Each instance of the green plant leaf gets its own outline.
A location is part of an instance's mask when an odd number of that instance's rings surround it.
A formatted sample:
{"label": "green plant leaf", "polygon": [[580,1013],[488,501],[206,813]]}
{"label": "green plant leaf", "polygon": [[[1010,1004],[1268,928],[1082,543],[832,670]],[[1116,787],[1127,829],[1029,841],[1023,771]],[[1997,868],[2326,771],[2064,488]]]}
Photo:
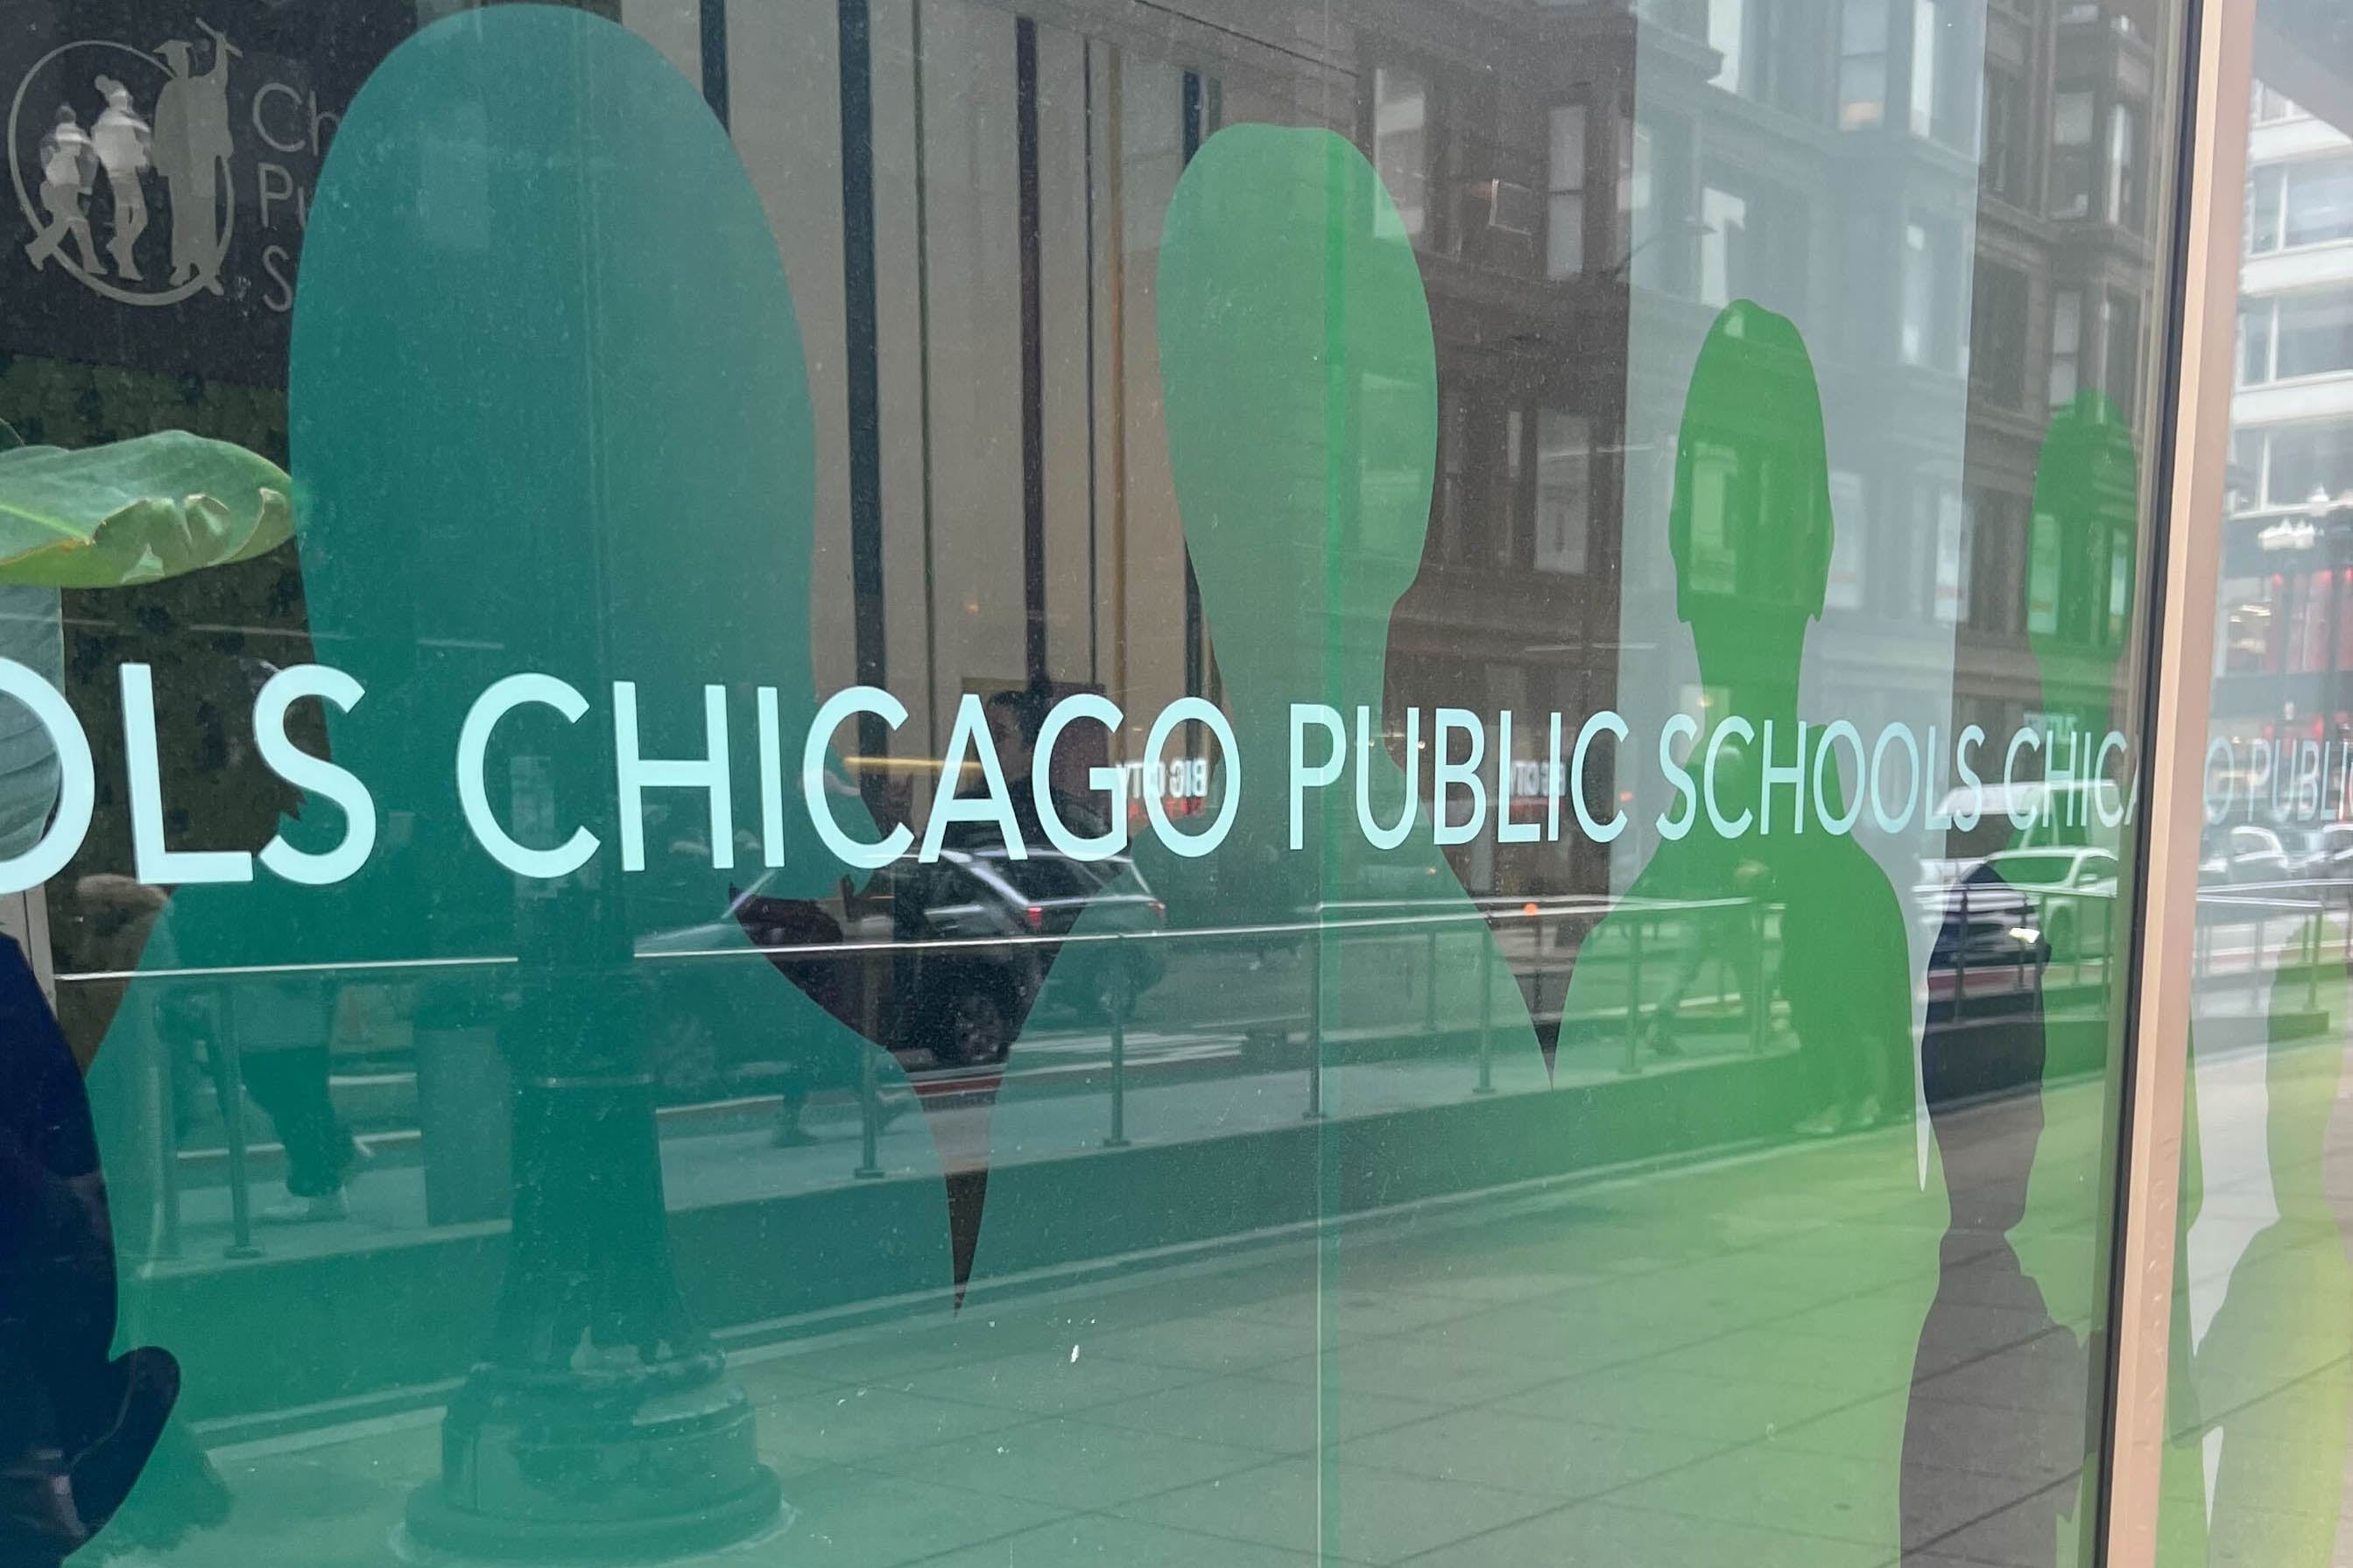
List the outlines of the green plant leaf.
{"label": "green plant leaf", "polygon": [[67,588],[98,588],[155,581],[251,558],[291,538],[290,480],[278,466],[236,445],[167,430],[83,451],[29,445],[0,451],[0,583]]}

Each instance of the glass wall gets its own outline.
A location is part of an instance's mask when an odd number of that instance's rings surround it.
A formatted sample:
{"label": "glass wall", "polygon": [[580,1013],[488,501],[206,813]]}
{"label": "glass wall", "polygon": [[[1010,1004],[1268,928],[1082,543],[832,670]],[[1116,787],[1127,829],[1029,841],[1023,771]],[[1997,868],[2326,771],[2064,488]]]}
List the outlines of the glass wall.
{"label": "glass wall", "polygon": [[[0,256],[0,852],[8,1084],[0,1131],[0,1562],[377,1563],[2068,1563],[2095,1561],[2168,333],[2186,8],[2168,0],[604,0],[574,7],[415,0],[31,0],[0,34],[16,225]],[[2320,404],[2352,338],[2307,270],[2250,295],[2217,740],[2246,810],[2214,819],[2229,1034],[2291,987],[2322,1038],[2337,929],[2316,921],[2344,715],[2325,705],[2353,577],[2323,563],[2337,452]],[[2334,132],[2279,101],[2250,191],[2250,252],[2309,269],[2332,244]]]}

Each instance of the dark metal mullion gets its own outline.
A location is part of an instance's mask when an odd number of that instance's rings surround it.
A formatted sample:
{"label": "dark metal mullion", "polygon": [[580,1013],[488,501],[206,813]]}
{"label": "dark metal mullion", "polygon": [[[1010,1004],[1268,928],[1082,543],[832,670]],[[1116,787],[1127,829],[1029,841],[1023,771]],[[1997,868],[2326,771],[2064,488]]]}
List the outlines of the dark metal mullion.
{"label": "dark metal mullion", "polygon": [[938,756],[942,743],[937,626],[936,563],[934,527],[934,471],[928,243],[928,167],[923,0],[911,0],[911,60],[916,254],[921,516],[923,563],[923,641],[928,755]]}
{"label": "dark metal mullion", "polygon": [[1025,673],[1033,689],[1042,689],[1048,679],[1044,496],[1042,327],[1040,290],[1041,205],[1039,185],[1037,33],[1035,21],[1026,16],[1016,19],[1016,84],[1021,359],[1021,444],[1023,483],[1022,547],[1025,617]]}
{"label": "dark metal mullion", "polygon": [[[1201,696],[1205,690],[1205,630],[1200,590],[1188,546],[1184,555],[1184,658],[1186,696]],[[1183,74],[1181,91],[1181,153],[1183,163],[1188,166],[1203,138],[1204,91],[1200,74],[1188,69]]]}
{"label": "dark metal mullion", "polygon": [[727,0],[700,0],[700,50],[702,92],[709,107],[723,126],[731,126],[727,16]]}
{"label": "dark metal mullion", "polygon": [[[845,309],[845,368],[855,665],[859,683],[881,688],[888,685],[880,472],[878,327],[872,123],[872,56],[871,0],[838,0]],[[859,724],[860,753],[870,758],[886,755],[889,748],[889,726],[880,714],[862,713]],[[860,774],[861,789],[874,803],[883,781],[880,772],[870,768]]]}
{"label": "dark metal mullion", "polygon": [[1096,353],[1096,224],[1092,38],[1082,37],[1082,185],[1085,279],[1085,378],[1087,450],[1088,668],[1090,684],[1100,685],[1100,552]]}

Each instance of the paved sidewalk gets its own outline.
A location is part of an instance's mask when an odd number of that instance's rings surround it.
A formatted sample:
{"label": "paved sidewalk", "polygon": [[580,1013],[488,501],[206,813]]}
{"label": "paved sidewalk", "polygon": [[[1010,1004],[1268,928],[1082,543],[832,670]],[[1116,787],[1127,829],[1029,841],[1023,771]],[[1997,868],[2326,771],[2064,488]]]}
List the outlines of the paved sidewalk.
{"label": "paved sidewalk", "polygon": [[[761,1442],[795,1511],[780,1532],[698,1563],[983,1566],[1375,1563],[1860,1568],[1894,1560],[1905,1421],[1920,1423],[1919,1501],[1942,1568],[2032,1562],[2007,1547],[2073,1502],[2077,1444],[2048,1442],[2051,1411],[2005,1409],[2015,1385],[1974,1364],[2015,1358],[2021,1336],[2076,1355],[2093,1308],[2088,1218],[2060,1206],[2015,1233],[2019,1258],[2040,1277],[2055,1324],[1975,1306],[1981,1351],[1915,1368],[1924,1308],[1936,1285],[1942,1205],[1888,1179],[1912,1157],[1908,1127],[1672,1172],[1421,1208],[1343,1231],[1045,1297],[976,1301],[961,1316],[737,1352],[732,1363],[759,1405]],[[235,1521],[163,1559],[190,1568],[351,1568],[396,1563],[405,1495],[437,1470],[437,1410],[222,1449],[216,1455],[239,1497]],[[2096,1189],[2098,1084],[2054,1089],[2035,1179],[2052,1192]]]}

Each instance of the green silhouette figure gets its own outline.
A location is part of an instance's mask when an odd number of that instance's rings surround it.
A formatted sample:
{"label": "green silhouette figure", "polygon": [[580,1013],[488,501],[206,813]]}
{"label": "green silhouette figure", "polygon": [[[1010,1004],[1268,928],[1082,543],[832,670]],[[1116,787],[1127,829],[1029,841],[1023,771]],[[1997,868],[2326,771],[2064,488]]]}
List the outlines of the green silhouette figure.
{"label": "green silhouette figure", "polygon": [[[1429,733],[1400,768],[1380,735],[1388,620],[1420,563],[1435,471],[1436,354],[1419,270],[1393,204],[1360,152],[1333,132],[1242,123],[1211,136],[1180,179],[1164,225],[1157,297],[1162,374],[1175,489],[1223,673],[1243,779],[1229,756],[1198,831],[1230,804],[1231,831],[1193,875],[1147,834],[1134,850],[1146,881],[1169,898],[1170,973],[1151,995],[1154,1030],[1213,1035],[1232,1030],[1229,992],[1264,979],[1270,938],[1184,933],[1282,927],[1300,950],[1286,975],[1321,1086],[1308,1092],[1296,1066],[1126,1093],[1124,1132],[1139,1147],[1094,1182],[1055,1184],[1048,1161],[1100,1145],[1112,1124],[1103,1086],[1078,1100],[1022,1076],[1056,986],[1094,983],[1060,958],[1011,1058],[992,1125],[992,1173],[971,1288],[1070,1257],[1129,1256],[1183,1240],[1240,1234],[1538,1168],[1511,1094],[1546,1087],[1546,1068],[1515,983],[1485,923],[1430,840]],[[1234,1390],[1233,1421],[1290,1431],[1337,1396],[1352,1321],[1316,1321],[1345,1269],[1336,1241],[1284,1252],[1279,1311],[1235,1349],[1330,1358],[1298,1376],[1250,1380]],[[1303,791],[1295,836],[1286,777],[1294,705],[1321,703],[1344,718],[1345,771],[1324,789]],[[1320,1493],[1310,1473],[1269,1506],[1313,1511]],[[1329,729],[1309,729],[1302,755],[1311,769],[1333,756]],[[1423,991],[1433,930],[1442,971],[1435,997]],[[1359,818],[1359,775],[1367,813],[1388,847],[1377,847]],[[1091,1311],[1091,1333],[1116,1332],[1117,1318]],[[1322,1120],[1302,1121],[1314,1091]],[[1329,1486],[1322,1502],[1345,1527]]]}
{"label": "green silhouette figure", "polygon": [[[1153,994],[1155,1030],[1214,1033],[1232,1027],[1219,973],[1238,983],[1262,942],[1186,938],[1187,928],[1307,927],[1293,997],[1322,1022],[1322,1110],[1463,1102],[1478,1086],[1482,1018],[1489,1087],[1521,1091],[1546,1084],[1544,1063],[1508,964],[1429,837],[1427,736],[1412,787],[1379,737],[1388,620],[1420,563],[1434,466],[1436,359],[1419,269],[1377,177],[1350,143],[1332,134],[1246,123],[1219,132],[1188,165],[1165,221],[1158,295],[1163,377],[1175,487],[1224,674],[1238,752],[1248,763],[1229,833],[1191,882],[1148,831],[1133,847],[1146,881],[1169,894],[1169,975]],[[1221,1163],[1274,1162],[1267,1171],[1061,1190],[1022,1174],[1022,1164],[1099,1145],[1108,1122],[1100,1093],[1076,1116],[1069,1092],[1024,1083],[1025,1043],[1057,1014],[1056,987],[1099,983],[1069,962],[1059,960],[1010,1062],[993,1117],[990,1190],[974,1279],[1063,1258],[1076,1235],[1119,1252],[1313,1215],[1321,1182],[1295,1140],[1234,1140]],[[1296,1077],[1234,1076],[1215,1105],[1209,1085],[1189,1085],[1190,1106],[1159,1121],[1149,1092],[1133,1095],[1124,1131],[1139,1142],[1197,1138],[1228,1128],[1295,1127],[1302,1108]],[[1506,1170],[1518,1155],[1507,1139],[1400,1125],[1393,1139],[1364,1147],[1362,1170],[1398,1187],[1475,1159]],[[1296,842],[1286,781],[1294,704],[1319,703],[1345,717],[1345,773],[1324,789],[1303,791]],[[1360,772],[1373,822],[1401,832],[1388,849],[1369,843],[1355,802]],[[1436,999],[1406,986],[1426,984],[1426,936],[1434,930],[1442,953]],[[1309,767],[1332,755],[1328,731],[1310,729],[1302,744]],[[1080,943],[1103,922],[1082,919]]]}
{"label": "green silhouette figure", "polygon": [[[1726,952],[1747,1006],[1766,1005],[1754,987],[1772,954],[1796,1047],[1753,1057],[1745,1022],[1732,1060],[1700,1061],[1696,1036],[1688,1037],[1687,1093],[1623,1098],[1621,1115],[1652,1119],[1628,1137],[1633,1147],[1666,1148],[1765,1136],[1786,1142],[1742,1172],[1737,1200],[1662,1226],[1653,1246],[1715,1258],[1712,1277],[1729,1301],[1764,1300],[1793,1280],[1778,1248],[1742,1242],[1744,1219],[1757,1211],[1806,1225],[1804,1280],[1871,1280],[1870,1289],[1748,1329],[1737,1359],[1742,1377],[1832,1352],[1841,1406],[1839,1441],[1742,1442],[1679,1480],[1671,1504],[1707,1514],[1727,1499],[1770,1497],[1776,1527],[1865,1543],[1891,1561],[1902,1551],[1902,1447],[1917,1342],[1933,1291],[1943,1194],[1921,1189],[1911,1123],[1911,963],[1903,910],[1880,867],[1853,837],[1829,826],[1848,816],[1838,776],[1816,778],[1821,729],[1799,729],[1799,675],[1808,626],[1823,609],[1833,531],[1822,416],[1810,361],[1794,325],[1746,300],[1720,313],[1698,353],[1679,435],[1670,529],[1679,615],[1691,627],[1709,707],[1687,763],[1697,800],[1676,792],[1666,837],[1619,905],[1583,943],[1566,1002],[1571,1018],[1604,1017],[1613,1033],[1645,1005],[1630,963],[1639,921],[1651,977],[1681,949]],[[1794,1432],[1822,1408],[1816,1391],[1777,1379],[1736,1404],[1697,1393],[1675,1354],[1636,1366],[1644,1400],[1691,1402],[1719,1442]],[[1603,1321],[1565,1323],[1562,1342],[1634,1343],[1691,1303],[1634,1293]],[[1797,1136],[1867,1129],[1863,1135],[1818,1143]],[[1562,1418],[1576,1419],[1574,1384],[1564,1391]],[[1712,757],[1716,812],[1705,804]]]}
{"label": "green silhouette figure", "polygon": [[[411,985],[417,1034],[501,1062],[512,1084],[512,1218],[503,1285],[486,1318],[415,1263],[332,1306],[335,1325],[421,1380],[474,1368],[444,1418],[443,1474],[410,1500],[408,1529],[432,1545],[491,1555],[637,1557],[718,1542],[774,1518],[777,1488],[755,1456],[753,1411],[685,1298],[753,1299],[772,1311],[947,1287],[945,1200],[928,1137],[903,1127],[882,1151],[900,1179],[860,1189],[856,1218],[777,1233],[755,1259],[672,1251],[656,1130],[650,1050],[680,1017],[783,1061],[871,1050],[754,952],[732,917],[736,888],[808,901],[834,889],[841,870],[804,826],[771,847],[735,825],[760,820],[755,688],[775,690],[786,770],[796,770],[816,703],[808,634],[815,460],[807,374],[791,296],[763,209],[723,131],[670,63],[623,28],[573,10],[514,5],[454,17],[402,46],[373,76],[343,122],[312,202],[292,337],[290,433],[306,595],[321,655],[362,689],[327,715],[334,762],[365,783],[373,805],[357,815],[314,785],[282,834],[289,847],[323,856],[371,824],[377,846],[354,873],[265,858],[249,882],[182,888],[145,967],[274,966],[279,973],[137,981],[102,1053],[137,1052],[135,1018],[194,996],[223,1038],[328,1026],[330,986],[355,979]],[[192,1414],[316,1381],[301,1342],[258,1344],[270,1272],[225,1275],[201,1313],[156,1327],[182,1363]],[[633,683],[641,756],[695,760],[713,753],[705,688],[724,709],[729,814],[708,787],[647,786],[642,824],[620,816],[616,681]],[[272,1533],[303,1526],[307,1500],[245,1497],[229,1524],[248,1561],[280,1560]],[[491,685],[528,674],[540,683],[467,754],[460,724]],[[143,1135],[131,1093],[98,1104],[108,1160],[132,1162]],[[661,963],[646,939],[697,923],[711,956]],[[417,1223],[380,1198],[359,1185],[353,1220],[375,1229]],[[482,817],[508,840],[509,870],[484,848]],[[765,1152],[732,1154],[736,1177],[762,1178]],[[896,1066],[880,1056],[875,1073],[904,1093]],[[828,1184],[849,1185],[848,1145]],[[640,830],[645,868],[624,868]]]}
{"label": "green silhouette figure", "polygon": [[[1820,1132],[1875,1123],[1912,1104],[1910,963],[1903,911],[1883,873],[1859,843],[1822,820],[1845,816],[1844,789],[1835,773],[1820,779],[1821,730],[1799,719],[1799,668],[1808,626],[1823,609],[1833,536],[1824,428],[1811,363],[1795,327],[1746,300],[1721,312],[1698,354],[1679,437],[1670,528],[1678,616],[1690,626],[1710,707],[1686,763],[1694,793],[1677,795],[1681,837],[1666,836],[1616,910],[1587,938],[1568,990],[1565,1016],[1625,1018],[1644,1008],[1630,955],[1638,941],[1653,954],[1682,956],[1647,1031],[1654,1047],[1673,1055],[1672,1010],[1700,956],[1726,955],[1748,1007],[1762,1007],[1771,986],[1765,955],[1778,952],[1778,981],[1798,1043],[1797,1068],[1764,1104],[1725,1108],[1744,1118],[1764,1115]],[[1759,901],[1779,911],[1764,917],[1764,952],[1756,946]]]}

